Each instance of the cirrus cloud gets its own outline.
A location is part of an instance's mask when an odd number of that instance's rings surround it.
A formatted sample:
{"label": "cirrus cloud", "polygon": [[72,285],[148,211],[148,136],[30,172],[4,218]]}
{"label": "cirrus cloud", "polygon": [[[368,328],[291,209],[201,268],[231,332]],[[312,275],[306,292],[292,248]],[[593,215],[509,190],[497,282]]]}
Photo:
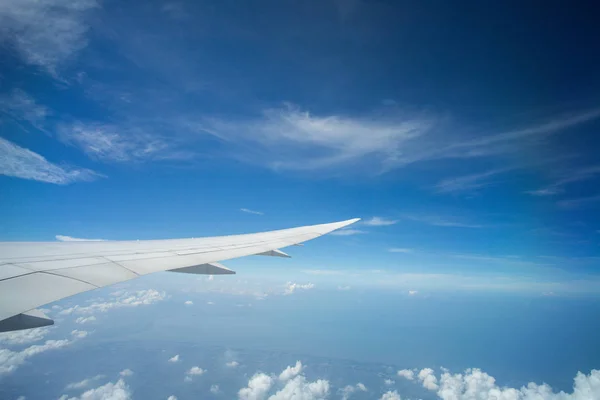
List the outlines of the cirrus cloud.
{"label": "cirrus cloud", "polygon": [[0,174],[12,177],[61,185],[84,181],[92,181],[105,176],[89,169],[81,168],[65,165],[60,166],[49,161],[42,156],[32,151],[17,145],[0,137]]}

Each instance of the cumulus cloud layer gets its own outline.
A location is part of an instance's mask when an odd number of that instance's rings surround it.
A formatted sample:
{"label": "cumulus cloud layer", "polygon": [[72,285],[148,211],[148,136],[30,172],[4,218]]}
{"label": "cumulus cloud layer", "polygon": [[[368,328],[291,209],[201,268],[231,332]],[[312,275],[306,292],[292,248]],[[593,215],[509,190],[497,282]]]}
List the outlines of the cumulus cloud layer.
{"label": "cumulus cloud layer", "polygon": [[[549,385],[531,382],[520,388],[501,387],[496,382],[495,378],[477,368],[467,369],[464,373],[454,374],[444,368],[439,376],[430,368],[426,368],[419,371],[417,375],[418,380],[424,388],[436,393],[441,400],[470,400],[475,399],[484,400],[588,400],[600,398],[600,370],[592,370],[589,375],[578,372],[574,380],[573,393],[554,392]],[[400,376],[410,376],[410,374],[402,374],[398,371]]]}
{"label": "cumulus cloud layer", "polygon": [[72,343],[72,341],[65,339],[61,340],[47,340],[44,344],[38,345],[33,345],[17,352],[2,348],[0,351],[0,375],[6,374],[12,372],[29,359],[35,355],[48,351],[62,348]]}
{"label": "cumulus cloud layer", "polygon": [[361,383],[357,383],[356,385],[348,385],[341,389],[340,392],[342,396],[342,400],[348,400],[349,398],[353,393],[359,391],[364,392],[368,391],[365,385]]}
{"label": "cumulus cloud layer", "polygon": [[284,371],[283,370],[279,376],[279,380],[284,381],[286,381],[296,376],[302,372],[303,367],[301,362],[297,361],[295,365],[296,366],[288,366]]}
{"label": "cumulus cloud layer", "polygon": [[[274,376],[268,375],[264,373],[256,373],[248,382],[247,387],[241,389],[238,393],[238,400],[288,400],[292,399],[297,400],[315,400],[324,399],[328,397],[330,390],[330,385],[328,381],[320,379],[313,382],[308,381],[305,376],[301,374],[303,369],[303,364],[299,361],[293,366],[289,366],[280,373],[277,380]],[[363,384],[359,387],[366,389]]]}
{"label": "cumulus cloud layer", "polygon": [[200,376],[207,372],[206,371],[206,370],[197,366],[192,366],[186,373],[186,375],[184,379],[185,382],[191,382],[195,376]]}
{"label": "cumulus cloud layer", "polygon": [[413,380],[415,375],[413,370],[405,369],[397,371],[397,375],[399,376],[409,380]]}
{"label": "cumulus cloud layer", "polygon": [[69,397],[66,395],[61,396],[58,400],[128,400],[132,399],[132,393],[130,389],[123,379],[119,379],[116,383],[109,382],[104,385],[89,390],[77,397]]}
{"label": "cumulus cloud layer", "polygon": [[397,391],[388,391],[381,396],[380,400],[401,400],[401,397]]}
{"label": "cumulus cloud layer", "polygon": [[201,375],[205,373],[207,371],[197,366],[194,366],[188,370],[187,374],[190,375]]}
{"label": "cumulus cloud layer", "polygon": [[288,400],[292,399],[305,400],[311,400],[324,399],[328,396],[330,389],[329,381],[320,379],[313,382],[309,382],[304,375],[298,375],[287,382],[283,388],[278,391],[273,395],[269,397],[269,400]]}
{"label": "cumulus cloud layer", "polygon": [[50,332],[51,328],[49,327],[40,327],[42,328],[37,328],[8,332],[0,333],[0,344],[14,345],[23,344],[27,344],[39,341],[41,340]]}
{"label": "cumulus cloud layer", "polygon": [[118,293],[113,295],[113,299],[110,301],[103,301],[95,302],[87,306],[81,306],[77,305],[60,311],[59,315],[82,314],[92,314],[98,312],[106,312],[112,309],[127,307],[135,307],[143,305],[149,305],[164,300],[167,296],[165,292],[160,292],[153,289],[149,289],[130,292]]}
{"label": "cumulus cloud layer", "polygon": [[268,392],[271,388],[273,384],[273,378],[263,373],[256,373],[248,382],[247,387],[240,389],[238,393],[239,400],[261,400],[265,398]]}

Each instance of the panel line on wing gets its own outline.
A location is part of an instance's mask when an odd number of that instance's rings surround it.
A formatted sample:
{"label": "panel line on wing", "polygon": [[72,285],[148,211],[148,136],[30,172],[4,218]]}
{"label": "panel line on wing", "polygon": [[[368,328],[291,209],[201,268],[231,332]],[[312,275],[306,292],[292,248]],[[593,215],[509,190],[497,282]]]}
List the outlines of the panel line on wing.
{"label": "panel line on wing", "polygon": [[[17,278],[20,277],[29,275],[34,274],[39,271],[34,271],[28,270],[32,272],[28,272],[23,274],[12,276],[5,278],[0,279],[0,283],[2,281],[4,281]],[[8,264],[11,265],[13,264]]]}
{"label": "panel line on wing", "polygon": [[53,273],[49,271],[40,271],[36,272],[39,273],[51,275],[59,277],[73,280],[78,281],[82,283],[88,284],[97,288],[100,288],[101,286],[96,285],[90,282],[85,281],[81,279],[55,273]]}
{"label": "panel line on wing", "polygon": [[127,267],[123,265],[116,261],[107,259],[106,257],[101,257],[103,258],[107,261],[112,263],[129,271],[138,276],[142,276],[141,275]]}

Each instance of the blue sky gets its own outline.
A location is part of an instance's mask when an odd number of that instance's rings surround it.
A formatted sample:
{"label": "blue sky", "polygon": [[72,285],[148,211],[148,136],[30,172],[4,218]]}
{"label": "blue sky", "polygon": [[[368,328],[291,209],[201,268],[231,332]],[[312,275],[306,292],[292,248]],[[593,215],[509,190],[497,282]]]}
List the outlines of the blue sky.
{"label": "blue sky", "polygon": [[327,268],[369,268],[400,273],[457,275],[485,286],[493,279],[536,292],[598,293],[599,183],[600,170],[595,149],[600,121],[598,61],[594,56],[592,13],[558,7],[492,6],[346,1],[294,3],[264,2],[242,5],[235,2],[155,2],[133,3],[49,0],[42,2],[9,2],[0,13],[3,23],[1,118],[1,240],[54,240],[57,234],[81,238],[132,239],[183,237],[248,232],[360,217],[366,222],[297,254]]}
{"label": "blue sky", "polygon": [[[306,394],[305,399],[467,399],[461,388],[469,379],[486,400],[498,386],[515,388],[508,400],[528,400],[545,389],[543,400],[557,400],[542,386],[520,389],[531,381],[576,394],[559,399],[587,400],[598,387],[597,317],[600,288],[600,163],[598,159],[600,116],[599,32],[592,4],[569,8],[557,1],[541,4],[422,1],[180,1],[14,0],[0,4],[0,241],[21,241],[153,239],[246,233],[362,217],[361,223],[287,251],[293,258],[249,257],[225,263],[238,275],[198,279],[163,273],[47,306],[58,325],[32,333],[0,336],[0,397],[112,398],[191,397],[286,400],[294,389]],[[304,367],[294,377],[279,380],[279,374],[300,359]],[[234,374],[225,363],[240,362]],[[180,353],[180,364],[167,360]]]}

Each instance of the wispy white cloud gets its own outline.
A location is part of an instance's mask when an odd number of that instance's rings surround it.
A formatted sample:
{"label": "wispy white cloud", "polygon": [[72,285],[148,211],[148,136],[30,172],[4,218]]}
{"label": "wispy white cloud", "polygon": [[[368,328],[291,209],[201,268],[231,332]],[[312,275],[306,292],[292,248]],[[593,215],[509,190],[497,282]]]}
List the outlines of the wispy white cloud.
{"label": "wispy white cloud", "polygon": [[292,104],[284,108],[264,110],[261,116],[253,119],[221,120],[212,118],[204,121],[205,131],[232,143],[252,143],[257,151],[248,161],[263,163],[275,169],[304,170],[314,170],[355,164],[368,158],[381,164],[390,163],[401,153],[405,144],[425,134],[434,124],[433,120],[424,116],[404,116],[354,117],[339,115],[318,116],[302,110]]}
{"label": "wispy white cloud", "polygon": [[245,208],[240,208],[240,211],[251,214],[260,215],[264,215],[264,213],[259,211],[249,209]]}
{"label": "wispy white cloud", "polygon": [[434,188],[439,193],[455,193],[469,191],[492,185],[495,182],[491,179],[512,169],[508,168],[500,168],[491,170],[481,173],[466,175],[445,179],[437,183]]}
{"label": "wispy white cloud", "polygon": [[364,234],[369,233],[366,231],[357,229],[349,228],[344,228],[346,229],[341,229],[331,232],[330,235],[339,236],[348,236],[360,234]]}
{"label": "wispy white cloud", "polygon": [[43,127],[43,123],[47,117],[52,113],[46,106],[37,103],[36,100],[23,90],[19,89],[14,89],[10,94],[4,95],[0,95],[0,111],[14,120],[19,123],[26,121],[36,128],[45,131]]}
{"label": "wispy white cloud", "polygon": [[365,219],[362,223],[365,225],[370,226],[387,226],[396,224],[399,220],[393,220],[375,216],[370,219],[366,220]]}
{"label": "wispy white cloud", "polygon": [[4,42],[10,43],[24,61],[29,64],[41,67],[52,74],[56,74],[57,67],[67,61],[87,45],[86,35],[90,25],[86,21],[89,12],[100,6],[95,0],[7,0],[0,3],[0,36]]}
{"label": "wispy white cloud", "polygon": [[564,192],[564,187],[571,183],[585,181],[600,175],[600,165],[595,165],[590,167],[581,168],[569,171],[563,174],[564,176],[553,183],[540,189],[528,191],[529,194],[536,196],[552,196]]}
{"label": "wispy white cloud", "polygon": [[[228,120],[206,119],[202,124],[203,130],[231,144],[250,143],[257,153],[241,156],[244,160],[266,164],[275,169],[316,170],[345,166],[377,165],[376,169],[383,170],[399,167],[416,162],[447,158],[467,158],[497,156],[511,154],[528,143],[538,143],[549,135],[555,134],[600,117],[600,109],[594,109],[544,122],[524,128],[489,134],[482,134],[472,138],[442,136],[433,131],[437,122],[435,118],[419,115],[387,115],[376,118],[333,115],[317,116],[290,105],[285,108],[264,110],[261,117],[248,120]],[[447,190],[452,188],[481,185],[474,176],[463,182],[441,182],[439,190]],[[495,174],[489,174],[478,179],[488,178]]]}
{"label": "wispy white cloud", "polygon": [[529,194],[536,196],[550,196],[562,193],[566,185],[573,183],[588,180],[600,175],[600,166],[596,165],[597,166],[590,166],[583,168],[576,169],[563,173],[564,176],[549,185],[536,190],[528,191]]}
{"label": "wispy white cloud", "polygon": [[178,353],[177,355],[174,356],[169,359],[168,362],[172,363],[176,363],[180,361],[180,357]]}
{"label": "wispy white cloud", "polygon": [[55,236],[56,240],[64,242],[71,242],[96,241],[104,241],[104,239],[94,239],[78,238],[69,236],[61,235],[57,235]]}
{"label": "wispy white cloud", "polygon": [[471,158],[496,156],[516,153],[522,150],[524,146],[538,144],[549,136],[567,131],[568,129],[600,118],[600,108],[596,108],[558,117],[525,127],[492,134],[480,134],[476,137],[468,139],[455,139],[448,143],[432,143],[430,147],[406,156],[401,160],[405,163],[427,160],[449,158]]}
{"label": "wispy white cloud", "polygon": [[138,127],[133,127],[91,123],[76,122],[71,124],[64,124],[57,126],[58,137],[67,144],[72,145],[80,149],[93,159],[105,162],[113,162],[118,163],[188,159],[192,156],[189,152],[181,151],[177,146],[177,137],[167,138],[152,131],[144,130]]}
{"label": "wispy white cloud", "polygon": [[[243,160],[264,164],[277,169],[304,170],[318,170],[346,166],[374,166],[379,172],[418,162],[438,159],[487,157],[508,155],[523,149],[523,145],[539,143],[550,135],[565,131],[572,127],[600,118],[600,109],[594,109],[534,124],[528,127],[496,133],[481,134],[473,138],[461,136],[450,137],[435,131],[437,118],[416,114],[382,115],[377,118],[334,115],[318,116],[302,110],[292,104],[284,108],[264,110],[261,116],[253,119],[231,120],[205,119],[200,125],[202,130],[231,144],[246,143],[245,149],[252,148],[257,153],[240,156]],[[460,187],[483,185],[472,176],[470,182],[441,182],[438,189],[444,191]],[[478,178],[490,178],[492,174]]]}
{"label": "wispy white cloud", "polygon": [[133,375],[134,372],[130,369],[125,369],[121,371],[120,371],[119,375],[123,377],[125,377]]}
{"label": "wispy white cloud", "polygon": [[80,181],[92,181],[106,176],[84,168],[73,167],[66,165],[61,166],[51,163],[42,156],[27,149],[21,147],[7,140],[0,138],[0,174],[13,177],[62,185]]}

